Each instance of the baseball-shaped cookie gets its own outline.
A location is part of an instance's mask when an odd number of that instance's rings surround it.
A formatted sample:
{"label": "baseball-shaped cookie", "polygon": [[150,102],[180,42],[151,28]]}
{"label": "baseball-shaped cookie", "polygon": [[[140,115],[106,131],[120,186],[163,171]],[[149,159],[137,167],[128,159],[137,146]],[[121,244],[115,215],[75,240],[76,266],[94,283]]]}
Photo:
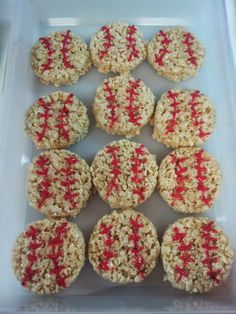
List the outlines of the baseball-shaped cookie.
{"label": "baseball-shaped cookie", "polygon": [[59,217],[76,216],[87,204],[88,199],[91,193],[91,185],[92,185],[89,167],[85,160],[81,159],[78,155],[66,150],[50,150],[42,153],[35,158],[28,168],[27,193],[29,204],[36,209],[50,217],[58,218]]}
{"label": "baseball-shaped cookie", "polygon": [[108,133],[114,135],[123,135],[127,137],[131,137],[139,134],[142,127],[148,123],[153,113],[155,97],[149,88],[139,79],[135,80],[132,76],[126,74],[107,79],[98,87],[94,101],[93,110],[97,125]]}
{"label": "baseball-shaped cookie", "polygon": [[153,137],[156,140],[161,142],[167,146],[172,148],[176,148],[186,146],[195,146],[203,144],[206,141],[213,131],[215,124],[215,111],[210,99],[199,91],[196,90],[172,89],[163,94],[157,104],[155,111],[153,122],[154,126]]}
{"label": "baseball-shaped cookie", "polygon": [[205,50],[202,45],[194,35],[184,28],[180,27],[176,27],[159,31],[149,43],[148,46],[148,54],[147,58],[150,63],[159,75],[170,80],[177,82],[184,80],[190,77],[195,75],[203,64],[205,54]]}
{"label": "baseball-shaped cookie", "polygon": [[12,259],[13,269],[17,279],[21,282],[22,286],[33,292],[40,294],[48,294],[57,293],[61,290],[68,287],[78,276],[84,264],[85,258],[85,244],[82,232],[78,228],[76,224],[70,223],[64,219],[59,220],[51,219],[42,219],[28,225],[25,231],[17,237],[13,250]]}
{"label": "baseball-shaped cookie", "polygon": [[158,189],[160,194],[170,207],[179,212],[186,213],[200,213],[212,207],[219,193],[221,178],[221,172],[219,166],[214,157],[201,148],[195,147],[190,148],[180,148],[172,152],[163,159],[159,168]]}
{"label": "baseball-shaped cookie", "polygon": [[25,131],[32,140],[37,148],[44,149],[52,149],[65,148],[77,141],[79,141],[85,137],[88,131],[89,123],[89,119],[87,113],[87,109],[83,103],[72,93],[58,91],[38,99],[27,111],[25,117]]}
{"label": "baseball-shaped cookie", "polygon": [[110,205],[111,208],[122,209],[131,209],[142,203],[148,198],[150,197],[156,185],[157,179],[158,167],[156,163],[155,156],[151,154],[145,146],[141,144],[127,140],[118,140],[120,141],[115,141],[106,146],[96,154],[91,166],[91,171],[93,183],[101,198]]}
{"label": "baseball-shaped cookie", "polygon": [[119,283],[125,283],[140,282],[144,280],[154,268],[156,264],[160,249],[155,227],[150,220],[143,215],[132,210],[125,210],[120,212],[114,210],[112,213],[101,218],[96,225],[90,238],[89,247],[89,259],[95,271],[105,279]]}
{"label": "baseball-shaped cookie", "polygon": [[45,37],[40,38],[33,47],[31,51],[31,66],[33,71],[40,79],[43,84],[52,84],[56,86],[65,85],[70,85],[77,82],[79,78],[89,70],[91,66],[91,62],[90,53],[87,44],[79,37],[70,32],[72,31],[68,30],[63,32],[55,32]]}
{"label": "baseball-shaped cookie", "polygon": [[131,25],[118,21],[117,21],[110,24],[103,26],[97,33],[92,36],[90,44],[90,48],[91,56],[93,64],[97,67],[98,71],[106,74],[110,72],[119,73],[123,73],[128,72],[133,69],[139,64],[146,58],[146,43],[144,42],[142,33],[138,29],[135,25]]}
{"label": "baseball-shaped cookie", "polygon": [[228,278],[233,262],[233,253],[229,239],[222,230],[215,222],[204,217],[188,217],[177,221],[168,227],[164,234],[161,249],[162,262],[166,273],[165,278],[170,282],[173,287],[185,290],[191,293],[199,293],[207,292],[223,283]]}

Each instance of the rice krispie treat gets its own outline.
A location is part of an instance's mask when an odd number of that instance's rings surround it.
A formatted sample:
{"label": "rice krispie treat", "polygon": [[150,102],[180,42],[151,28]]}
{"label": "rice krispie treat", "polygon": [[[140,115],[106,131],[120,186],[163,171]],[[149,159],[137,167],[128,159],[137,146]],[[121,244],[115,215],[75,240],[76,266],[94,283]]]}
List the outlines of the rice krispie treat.
{"label": "rice krispie treat", "polygon": [[90,53],[87,44],[79,37],[71,33],[68,29],[67,31],[51,33],[49,36],[40,38],[33,47],[31,51],[31,66],[33,71],[40,79],[43,84],[52,84],[56,86],[65,85],[70,85],[77,82],[79,78],[89,70],[91,66],[91,62]]}
{"label": "rice krispie treat", "polygon": [[164,279],[169,281],[173,287],[186,290],[191,293],[201,292],[199,293],[207,292],[223,283],[228,278],[233,262],[233,252],[230,245],[230,241],[223,231],[215,222],[204,217],[189,217],[178,220],[168,227],[164,234],[161,249],[162,260],[164,268],[166,274]]}
{"label": "rice krispie treat", "polygon": [[25,131],[35,144],[37,148],[43,149],[64,148],[84,138],[88,132],[89,120],[86,106],[72,93],[59,91],[40,98],[30,107],[25,116]]}
{"label": "rice krispie treat", "polygon": [[195,75],[203,64],[205,53],[205,49],[195,36],[183,27],[177,27],[159,31],[149,43],[148,46],[148,54],[147,58],[150,63],[160,76],[176,82],[183,80]]}
{"label": "rice krispie treat", "polygon": [[144,42],[142,33],[138,29],[135,25],[131,25],[118,21],[109,24],[104,26],[96,33],[92,36],[90,44],[90,48],[91,56],[93,64],[97,67],[99,72],[106,74],[110,72],[119,73],[123,73],[128,72],[133,69],[139,64],[146,58],[146,43]]}
{"label": "rice krispie treat", "polygon": [[28,225],[25,231],[17,237],[13,250],[12,259],[14,272],[17,278],[21,283],[23,287],[27,288],[31,291],[40,294],[47,294],[56,293],[63,289],[68,287],[77,277],[84,264],[85,258],[85,244],[82,232],[78,228],[76,224],[68,222],[64,219],[59,220],[49,219],[42,219]]}
{"label": "rice krispie treat", "polygon": [[28,168],[27,193],[29,204],[36,209],[50,217],[60,217],[75,216],[79,213],[81,209],[87,205],[87,201],[91,193],[91,184],[92,186],[90,171],[89,167],[85,160],[81,159],[78,155],[66,150],[50,150],[42,153],[35,158]]}
{"label": "rice krispie treat", "polygon": [[154,117],[154,127],[153,138],[156,140],[161,142],[167,146],[173,148],[177,148],[183,146],[194,146],[203,144],[208,138],[213,131],[215,124],[215,111],[213,105],[207,97],[199,92],[201,91],[195,90],[173,89],[163,94],[157,104]]}
{"label": "rice krispie treat", "polygon": [[152,193],[156,186],[158,170],[154,154],[153,156],[144,145],[126,140],[121,140],[112,142],[97,153],[92,163],[91,170],[92,178],[94,185],[102,199],[109,204],[111,208],[122,209],[131,209],[142,203],[153,194]]}
{"label": "rice krispie treat", "polygon": [[103,217],[98,221],[90,238],[89,247],[89,259],[95,271],[104,278],[113,282],[124,283],[140,282],[145,279],[154,268],[159,254],[160,248],[155,227],[150,220],[143,215],[132,210],[126,210],[124,211],[114,211],[110,214]]}
{"label": "rice krispie treat", "polygon": [[155,97],[151,91],[140,79],[136,80],[131,75],[122,75],[113,78],[105,79],[103,83],[97,89],[97,90],[93,106],[94,113],[97,124],[97,126],[103,129],[108,133],[114,135],[123,135],[127,137],[131,137],[140,134],[140,129],[147,124],[153,114]]}
{"label": "rice krispie treat", "polygon": [[196,147],[189,148],[180,148],[167,155],[162,161],[159,169],[158,188],[160,194],[167,203],[176,211],[184,213],[199,213],[211,208],[218,195],[221,181],[221,171],[215,159],[203,149]]}

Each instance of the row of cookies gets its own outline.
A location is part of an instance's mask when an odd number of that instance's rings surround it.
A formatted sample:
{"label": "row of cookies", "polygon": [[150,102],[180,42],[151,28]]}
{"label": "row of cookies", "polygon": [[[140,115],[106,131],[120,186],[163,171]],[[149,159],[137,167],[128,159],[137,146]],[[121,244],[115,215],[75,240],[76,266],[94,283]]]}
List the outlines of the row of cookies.
{"label": "row of cookies", "polygon": [[69,30],[62,32],[57,32],[53,33],[48,36],[40,38],[33,47],[31,53],[31,65],[34,72],[40,79],[42,83],[58,86],[76,83],[82,74],[83,76],[90,68],[93,63],[97,68],[99,72],[106,74],[110,72],[119,73],[126,73],[132,70],[146,58],[157,72],[161,76],[176,82],[186,79],[196,74],[198,70],[203,64],[205,54],[205,50],[196,37],[187,30],[181,27],[173,28],[159,31],[150,42],[144,41],[142,34],[136,26],[117,21],[104,26],[91,37],[90,50],[84,40],[74,34]]}

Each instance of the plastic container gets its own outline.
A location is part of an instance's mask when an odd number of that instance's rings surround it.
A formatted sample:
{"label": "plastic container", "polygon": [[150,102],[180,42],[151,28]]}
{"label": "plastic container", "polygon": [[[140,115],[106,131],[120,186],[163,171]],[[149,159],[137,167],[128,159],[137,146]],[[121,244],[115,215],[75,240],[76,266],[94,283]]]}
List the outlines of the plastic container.
{"label": "plastic container", "polygon": [[[208,211],[208,215],[217,221],[231,238],[235,250],[236,248],[235,208],[236,172],[235,154],[236,150],[236,110],[235,71],[230,37],[234,39],[235,33],[229,31],[229,26],[227,16],[228,6],[234,2],[219,0],[207,0],[193,1],[185,0],[175,1],[167,0],[131,1],[123,0],[115,1],[37,0],[23,0],[13,2],[6,74],[4,78],[3,93],[1,97],[0,116],[1,148],[0,155],[0,204],[1,212],[0,245],[1,249],[0,260],[0,313],[11,312],[88,312],[155,312],[190,313],[194,312],[209,313],[220,313],[236,312],[236,265],[234,265],[230,278],[224,285],[205,295],[193,295],[171,288],[169,282],[162,282],[163,272],[161,263],[143,284],[125,286],[112,284],[99,278],[88,263],[75,283],[59,295],[44,297],[33,295],[24,290],[16,280],[11,268],[11,252],[13,243],[16,237],[24,228],[27,223],[43,217],[28,205],[26,199],[25,183],[27,165],[37,153],[33,145],[24,133],[24,114],[28,107],[39,97],[60,89],[50,86],[43,86],[34,75],[29,65],[29,52],[32,45],[38,38],[55,30],[70,29],[89,42],[91,35],[105,23],[119,19],[138,25],[147,40],[151,39],[157,30],[164,27],[179,25],[184,26],[197,35],[207,49],[205,64],[198,76],[177,84],[158,77],[148,63],[144,62],[133,71],[134,77],[142,79],[152,90],[158,99],[165,90],[174,87],[182,87],[199,89],[210,97],[214,103],[217,111],[217,125],[214,133],[204,147],[217,158],[221,165],[224,177],[221,193],[215,207]],[[106,77],[93,68],[74,85],[60,88],[62,90],[75,92],[88,107],[91,123],[89,134],[81,143],[72,146],[71,150],[91,162],[97,150],[118,137],[113,137],[96,128],[91,108],[97,85]],[[168,224],[183,216],[172,211],[155,191],[153,196],[138,209],[151,219],[156,226],[160,236]],[[98,196],[93,196],[87,207],[75,218],[87,239],[97,220],[110,210]],[[152,130],[150,126],[146,126],[138,137],[133,139],[138,142],[142,142],[156,155],[158,164],[169,151],[151,138]],[[3,10],[0,15],[5,15]]]}

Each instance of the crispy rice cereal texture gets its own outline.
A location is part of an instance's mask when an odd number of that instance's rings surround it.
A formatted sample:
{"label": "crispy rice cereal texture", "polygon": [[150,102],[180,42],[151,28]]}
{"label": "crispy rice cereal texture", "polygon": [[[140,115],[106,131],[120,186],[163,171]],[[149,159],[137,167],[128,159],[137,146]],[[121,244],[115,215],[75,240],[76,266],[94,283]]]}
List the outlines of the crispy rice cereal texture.
{"label": "crispy rice cereal texture", "polygon": [[61,290],[69,286],[77,277],[84,264],[85,256],[85,244],[82,232],[78,228],[76,224],[67,222],[65,219],[58,220],[48,219],[43,219],[30,224],[22,234],[17,238],[13,249],[12,260],[14,272],[17,279],[21,282],[22,286],[35,293],[42,294],[46,294],[57,293]]}
{"label": "crispy rice cereal texture", "polygon": [[132,209],[145,201],[152,193],[155,188],[157,180],[158,168],[156,163],[155,156],[150,153],[144,145],[126,140],[119,140],[111,143],[98,152],[93,161],[91,168],[92,177],[94,185],[102,199],[109,204],[111,208],[122,209]]}
{"label": "crispy rice cereal texture", "polygon": [[190,77],[195,75],[203,64],[205,54],[205,50],[201,43],[197,39],[194,35],[189,32],[185,28],[179,27],[173,28],[159,31],[149,43],[148,46],[148,54],[147,58],[150,63],[159,75],[170,80],[177,82],[184,80]]}
{"label": "crispy rice cereal texture", "polygon": [[71,30],[66,30],[68,31],[51,33],[49,36],[40,38],[33,47],[31,51],[31,66],[33,71],[40,79],[43,84],[52,84],[56,86],[65,85],[70,85],[76,83],[80,77],[86,73],[91,68],[91,62],[90,53],[87,44],[79,37],[71,33]]}
{"label": "crispy rice cereal texture", "polygon": [[27,192],[29,204],[36,209],[50,217],[60,217],[75,216],[87,205],[87,201],[91,193],[91,185],[92,185],[89,167],[85,160],[81,159],[78,155],[65,150],[51,150],[42,153],[35,158],[28,168]]}
{"label": "crispy rice cereal texture", "polygon": [[97,88],[97,90],[93,106],[94,113],[97,124],[97,126],[103,129],[108,133],[114,135],[123,135],[127,137],[131,137],[140,134],[140,129],[148,123],[153,113],[155,97],[151,91],[140,79],[136,80],[129,75],[122,75],[113,78],[105,79],[103,83]]}
{"label": "crispy rice cereal texture", "polygon": [[233,262],[233,252],[231,247],[229,238],[225,235],[223,231],[215,222],[203,217],[187,217],[179,220],[168,227],[164,234],[161,248],[161,252],[164,269],[166,274],[164,279],[169,281],[173,287],[185,290],[191,293],[199,293],[207,292],[223,283],[228,278]]}
{"label": "crispy rice cereal texture", "polygon": [[189,90],[173,89],[164,93],[159,101],[158,101],[154,116],[154,127],[153,138],[156,140],[161,142],[167,146],[173,148],[177,148],[183,146],[195,146],[203,144],[206,141],[213,131],[215,124],[215,111],[212,104],[208,98],[197,90]]}
{"label": "crispy rice cereal texture", "polygon": [[159,168],[158,189],[164,200],[176,211],[184,213],[199,213],[211,208],[218,195],[221,181],[221,172],[218,164],[212,156],[203,149],[196,147],[191,148],[180,148],[172,152],[163,159]]}
{"label": "crispy rice cereal texture", "polygon": [[109,24],[104,26],[96,33],[92,36],[90,44],[90,48],[91,56],[93,64],[97,67],[99,72],[106,74],[110,72],[119,73],[124,73],[128,72],[133,69],[139,64],[146,58],[146,44],[143,39],[143,36],[136,26],[125,23],[118,21]]}
{"label": "crispy rice cereal texture", "polygon": [[89,259],[95,271],[104,278],[113,282],[124,283],[140,282],[145,279],[154,268],[159,254],[160,248],[155,228],[151,221],[143,215],[132,210],[126,210],[124,211],[113,211],[112,213],[101,218],[96,225],[90,239],[89,246]]}
{"label": "crispy rice cereal texture", "polygon": [[44,149],[50,149],[65,148],[77,141],[79,141],[85,137],[88,131],[89,123],[89,119],[87,113],[87,109],[83,103],[72,93],[59,91],[40,98],[30,107],[25,116],[25,131],[35,144],[37,148]]}

